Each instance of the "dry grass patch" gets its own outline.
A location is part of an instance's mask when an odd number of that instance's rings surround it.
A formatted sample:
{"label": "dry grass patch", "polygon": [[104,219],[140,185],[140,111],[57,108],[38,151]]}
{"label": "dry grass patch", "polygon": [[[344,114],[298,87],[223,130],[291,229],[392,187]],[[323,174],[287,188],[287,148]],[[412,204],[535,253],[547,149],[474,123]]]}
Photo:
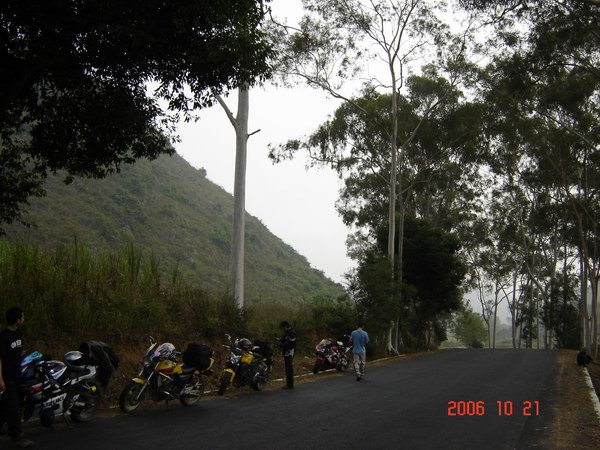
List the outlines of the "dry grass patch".
{"label": "dry grass patch", "polygon": [[559,374],[557,382],[557,401],[554,412],[555,417],[548,440],[548,448],[555,449],[586,449],[595,450],[600,448],[600,419],[596,416],[590,396],[589,389],[585,381],[583,369],[576,364],[576,350],[562,350],[559,357]]}

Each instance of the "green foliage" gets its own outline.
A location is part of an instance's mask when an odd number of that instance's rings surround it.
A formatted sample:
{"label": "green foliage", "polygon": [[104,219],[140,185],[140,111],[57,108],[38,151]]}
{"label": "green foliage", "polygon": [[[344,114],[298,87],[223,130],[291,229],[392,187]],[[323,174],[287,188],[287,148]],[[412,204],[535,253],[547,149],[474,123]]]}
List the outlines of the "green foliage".
{"label": "green foliage", "polygon": [[557,348],[581,349],[580,335],[581,327],[577,305],[578,307],[577,280],[567,274],[563,274],[559,279],[553,279],[547,301],[544,302],[541,317],[545,326],[554,333],[554,337]]}
{"label": "green foliage", "polygon": [[453,324],[453,331],[457,338],[461,342],[466,346],[472,348],[483,348],[484,343],[487,343],[488,335],[485,325],[481,316],[469,309],[465,309],[464,311],[457,315]]}
{"label": "green foliage", "polygon": [[[482,157],[480,149],[482,121],[485,108],[480,103],[464,101],[462,92],[429,66],[422,76],[410,76],[407,81],[407,94],[398,96],[398,128],[397,145],[403,155],[399,175],[405,190],[405,208],[447,229],[459,226],[468,218],[468,210],[473,207],[478,194],[476,190],[476,164]],[[336,207],[346,224],[374,229],[388,210],[390,166],[389,130],[392,125],[390,110],[391,96],[366,88],[362,94],[343,103],[329,120],[319,126],[316,131],[304,140],[293,140],[279,147],[271,149],[270,157],[275,160],[290,158],[299,150],[305,151],[314,165],[330,165],[345,182]],[[424,106],[436,102],[443,103],[434,111],[424,111]]]}
{"label": "green foliage", "polygon": [[369,327],[378,332],[387,330],[392,319],[400,317],[402,340],[407,348],[423,348],[446,339],[442,323],[446,314],[459,309],[462,305],[462,295],[461,284],[465,275],[465,267],[458,253],[460,245],[458,238],[454,235],[432,226],[426,221],[407,217],[405,222],[404,238],[402,294],[400,298],[391,282],[392,274],[389,262],[383,255],[387,246],[387,234],[382,226],[379,231],[375,247],[365,253],[359,263],[359,267],[350,281],[350,291],[357,303],[359,309]]}
{"label": "green foliage", "polygon": [[[263,79],[269,72],[267,60],[272,52],[259,26],[264,16],[264,2],[257,0],[224,0],[217,2],[194,0],[163,1],[153,0],[138,1],[88,0],[81,2],[58,0],[50,4],[43,0],[6,0],[0,6],[2,82],[0,86],[0,179],[17,179],[0,191],[1,212],[0,222],[12,222],[26,197],[40,192],[40,186],[48,171],[67,170],[67,180],[73,175],[100,177],[118,170],[121,164],[143,157],[155,158],[162,153],[172,153],[173,125],[180,111],[184,114],[211,103],[214,92]],[[159,104],[161,98],[167,100],[169,109],[178,113],[166,115]],[[148,93],[147,82],[156,82],[155,92]]]}
{"label": "green foliage", "polygon": [[[226,285],[231,231],[232,197],[192,167],[178,155],[170,157],[164,156],[152,162],[141,160],[134,165],[124,166],[120,174],[111,175],[101,180],[76,179],[69,185],[64,185],[58,177],[50,177],[47,184],[47,196],[31,202],[30,213],[26,218],[37,226],[28,228],[18,224],[7,226],[7,236],[12,242],[19,238],[38,243],[47,251],[72,242],[74,237],[88,245],[92,254],[102,253],[108,249],[117,250],[133,242],[133,248],[140,247],[152,252],[157,264],[147,273],[158,272],[166,281],[176,271],[177,277],[187,284],[220,293]],[[342,287],[328,279],[318,270],[311,268],[307,260],[274,235],[256,218],[246,215],[246,295],[250,302],[261,300],[269,301],[294,302],[319,296],[336,298],[343,293]],[[134,249],[128,258],[139,266],[139,257]],[[138,266],[133,272],[141,273]]]}
{"label": "green foliage", "polygon": [[461,305],[462,295],[461,284],[464,279],[466,271],[464,263],[459,255],[460,243],[455,235],[434,227],[425,221],[406,218],[405,222],[404,257],[404,282],[412,293],[407,294],[408,299],[415,307],[417,314],[423,322],[432,320],[442,313],[456,311]]}
{"label": "green foliage", "polygon": [[399,313],[399,305],[394,302],[392,279],[392,272],[389,262],[385,256],[373,249],[364,253],[356,271],[350,275],[349,282],[351,294],[356,302],[360,318],[364,321],[367,328],[371,329],[374,333],[383,332],[389,327],[389,321]]}
{"label": "green foliage", "polygon": [[357,315],[356,304],[344,295],[335,299],[321,297],[314,300],[312,310],[314,327],[322,336],[326,335],[336,339],[340,339],[354,329],[359,320]]}
{"label": "green foliage", "polygon": [[346,297],[331,298],[320,296],[303,302],[289,303],[278,301],[256,301],[245,307],[246,329],[249,336],[254,337],[265,337],[275,342],[281,335],[279,325],[281,321],[288,320],[298,334],[298,344],[300,351],[312,354],[314,347],[318,341],[326,337],[341,338],[352,331],[356,326],[357,314],[355,304]]}
{"label": "green foliage", "polygon": [[[525,348],[533,348],[533,342],[538,336],[539,331],[536,320],[538,312],[538,307],[534,301],[529,301],[521,305],[520,314],[516,321],[516,325],[520,327],[520,332],[525,344]],[[526,295],[530,295],[529,291]],[[530,286],[528,290],[532,289]]]}

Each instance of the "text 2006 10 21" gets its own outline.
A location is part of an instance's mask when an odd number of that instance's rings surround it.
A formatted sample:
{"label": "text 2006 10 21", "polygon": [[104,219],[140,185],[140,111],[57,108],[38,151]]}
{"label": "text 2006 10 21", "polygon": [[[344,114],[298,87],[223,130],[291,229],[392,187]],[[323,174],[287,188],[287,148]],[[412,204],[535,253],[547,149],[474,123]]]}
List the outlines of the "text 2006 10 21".
{"label": "text 2006 10 21", "polygon": [[540,415],[540,402],[537,400],[526,400],[519,403],[508,400],[504,401],[498,400],[492,405],[488,405],[483,401],[464,401],[448,401],[448,416],[453,417],[493,415],[504,416],[521,415],[527,417]]}

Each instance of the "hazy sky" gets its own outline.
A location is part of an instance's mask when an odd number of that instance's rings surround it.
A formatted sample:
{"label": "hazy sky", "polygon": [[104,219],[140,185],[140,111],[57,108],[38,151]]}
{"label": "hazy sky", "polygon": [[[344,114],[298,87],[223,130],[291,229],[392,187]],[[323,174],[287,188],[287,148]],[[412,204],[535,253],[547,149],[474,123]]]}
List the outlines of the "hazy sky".
{"label": "hazy sky", "polygon": [[[328,98],[324,92],[300,86],[293,89],[276,88],[269,86],[250,91],[250,108],[249,131],[262,130],[249,139],[246,193],[246,208],[249,213],[257,217],[275,234],[307,258],[313,267],[323,270],[325,274],[336,281],[342,281],[342,275],[354,264],[346,255],[345,241],[348,231],[335,210],[335,206],[341,182],[331,169],[305,169],[306,160],[304,155],[299,155],[295,160],[273,165],[268,158],[268,143],[276,144],[310,133],[334,111],[339,102]],[[233,190],[235,151],[235,133],[222,108],[217,105],[200,113],[201,120],[194,123],[181,123],[178,132],[183,142],[176,145],[177,152],[195,167],[204,167],[207,171],[208,178],[232,194]],[[277,17],[289,17],[291,23],[300,17],[302,9],[300,0],[274,0],[271,4]],[[236,97],[234,92],[227,101],[234,114],[236,110]]]}

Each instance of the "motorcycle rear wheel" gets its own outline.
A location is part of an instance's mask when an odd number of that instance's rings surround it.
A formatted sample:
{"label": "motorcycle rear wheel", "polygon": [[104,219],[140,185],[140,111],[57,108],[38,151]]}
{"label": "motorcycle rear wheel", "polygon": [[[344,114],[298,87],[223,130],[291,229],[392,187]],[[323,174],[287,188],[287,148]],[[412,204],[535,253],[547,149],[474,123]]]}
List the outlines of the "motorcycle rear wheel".
{"label": "motorcycle rear wheel", "polygon": [[222,375],[219,388],[218,393],[219,396],[223,396],[228,387],[230,383],[231,378],[230,374],[227,372]]}
{"label": "motorcycle rear wheel", "polygon": [[95,415],[100,406],[100,396],[98,392],[88,392],[80,394],[73,407],[71,408],[70,415],[73,421],[81,423],[90,421]]}
{"label": "motorcycle rear wheel", "polygon": [[121,411],[127,414],[133,412],[141,403],[143,399],[143,395],[139,397],[138,401],[136,403],[134,400],[143,386],[140,384],[133,381],[129,381],[121,393],[119,397],[119,404]]}
{"label": "motorcycle rear wheel", "polygon": [[[192,406],[200,400],[203,394],[204,388],[204,384],[201,376],[194,375],[190,380],[184,387],[179,397],[180,402],[185,406]],[[184,391],[188,391],[188,393],[184,393]]]}

